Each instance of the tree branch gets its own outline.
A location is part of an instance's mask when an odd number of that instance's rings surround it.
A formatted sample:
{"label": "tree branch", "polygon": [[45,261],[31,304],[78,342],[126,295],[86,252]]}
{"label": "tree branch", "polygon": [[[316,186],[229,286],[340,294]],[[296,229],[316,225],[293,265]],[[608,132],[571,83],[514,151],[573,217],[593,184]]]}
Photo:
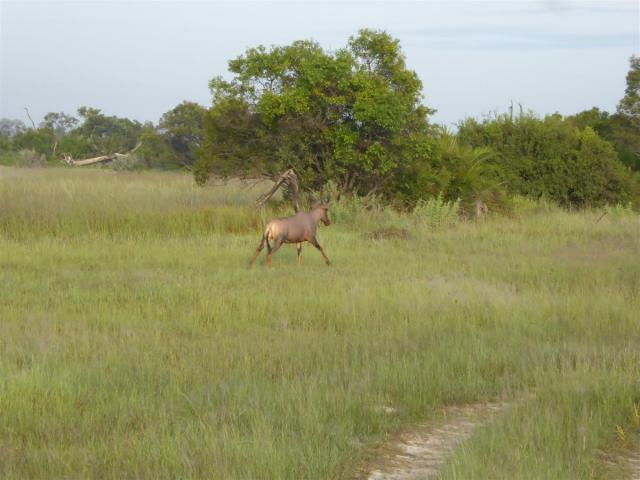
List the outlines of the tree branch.
{"label": "tree branch", "polygon": [[32,125],[34,130],[36,129],[36,126],[31,116],[30,115],[29,111],[27,107],[24,107],[24,109],[26,112],[27,116],[29,119]]}
{"label": "tree branch", "polygon": [[290,169],[281,174],[272,188],[267,192],[259,196],[256,202],[257,207],[263,206],[273,195],[280,188],[285,184],[292,198],[293,207],[296,212],[300,211],[299,202],[299,184],[298,177],[293,169]]}

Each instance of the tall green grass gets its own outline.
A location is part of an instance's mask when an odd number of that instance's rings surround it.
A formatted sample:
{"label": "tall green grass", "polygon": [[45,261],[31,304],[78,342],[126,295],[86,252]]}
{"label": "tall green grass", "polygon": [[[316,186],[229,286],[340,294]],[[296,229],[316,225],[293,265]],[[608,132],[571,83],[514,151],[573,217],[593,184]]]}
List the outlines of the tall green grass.
{"label": "tall green grass", "polygon": [[65,237],[83,235],[114,236],[140,235],[169,236],[214,233],[253,233],[261,220],[257,212],[249,206],[258,186],[244,185],[237,181],[221,183],[213,188],[203,189],[194,185],[191,176],[177,174],[153,172],[137,173],[71,169],[12,170],[5,168],[0,171],[4,181],[0,196],[0,227],[7,236],[17,239],[38,235]]}
{"label": "tall green grass", "polygon": [[[364,451],[403,424],[436,417],[443,405],[489,400],[524,398],[493,423],[482,429],[454,455],[441,478],[603,478],[610,474],[602,461],[602,452],[617,447],[619,426],[632,438],[638,433],[633,419],[634,405],[640,405],[640,243],[640,221],[631,211],[567,213],[556,208],[523,209],[513,217],[438,229],[380,206],[358,208],[355,200],[343,200],[331,208],[332,227],[319,229],[319,239],[334,265],[327,269],[317,251],[304,246],[302,267],[296,267],[294,248],[283,247],[274,257],[274,269],[247,266],[266,219],[286,212],[286,204],[258,213],[251,202],[265,186],[249,189],[238,182],[195,188],[190,177],[166,173],[116,174],[76,169],[21,170],[1,168],[0,179],[0,476],[4,478],[351,478]],[[407,236],[371,237],[372,230],[405,229]],[[380,406],[394,407],[392,415]]]}

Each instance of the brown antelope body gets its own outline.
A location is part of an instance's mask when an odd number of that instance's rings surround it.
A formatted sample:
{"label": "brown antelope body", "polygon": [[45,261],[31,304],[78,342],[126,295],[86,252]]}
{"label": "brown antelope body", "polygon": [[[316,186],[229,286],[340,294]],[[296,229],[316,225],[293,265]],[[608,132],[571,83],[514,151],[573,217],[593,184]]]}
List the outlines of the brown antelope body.
{"label": "brown antelope body", "polygon": [[301,254],[302,242],[306,241],[310,243],[321,252],[327,266],[330,262],[316,238],[316,234],[317,226],[320,221],[325,225],[330,225],[328,214],[328,205],[324,204],[320,204],[308,212],[299,212],[294,216],[283,218],[278,218],[271,221],[266,225],[261,241],[251,262],[253,264],[266,244],[268,252],[267,257],[267,263],[270,267],[272,263],[272,255],[281,247],[283,243],[296,243],[297,249],[297,260],[299,265],[301,258]]}

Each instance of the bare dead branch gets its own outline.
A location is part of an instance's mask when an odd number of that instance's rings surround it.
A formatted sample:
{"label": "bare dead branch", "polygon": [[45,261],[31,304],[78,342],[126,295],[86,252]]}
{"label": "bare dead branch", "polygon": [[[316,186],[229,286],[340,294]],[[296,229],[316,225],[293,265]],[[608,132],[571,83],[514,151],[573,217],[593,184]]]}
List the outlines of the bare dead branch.
{"label": "bare dead branch", "polygon": [[27,116],[29,119],[32,125],[34,130],[36,129],[36,126],[31,116],[30,115],[29,111],[27,107],[24,107],[24,109],[26,112]]}
{"label": "bare dead branch", "polygon": [[300,211],[299,200],[299,192],[300,190],[298,177],[293,169],[290,169],[281,174],[272,188],[267,192],[259,196],[255,203],[259,207],[263,206],[273,195],[280,188],[284,186],[287,190],[291,197],[294,210],[296,212]]}

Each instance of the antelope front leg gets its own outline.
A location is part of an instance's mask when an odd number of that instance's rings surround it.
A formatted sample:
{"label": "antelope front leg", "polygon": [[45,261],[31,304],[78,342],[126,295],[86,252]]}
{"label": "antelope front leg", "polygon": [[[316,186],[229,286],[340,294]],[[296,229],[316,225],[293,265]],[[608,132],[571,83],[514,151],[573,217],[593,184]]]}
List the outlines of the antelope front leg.
{"label": "antelope front leg", "polygon": [[329,266],[330,262],[323,249],[320,245],[315,237],[311,240],[312,245],[318,249],[322,255],[324,259],[326,265]]}
{"label": "antelope front leg", "polygon": [[302,244],[303,243],[299,242],[296,244],[297,256],[297,264],[300,265],[301,263],[301,254]]}

